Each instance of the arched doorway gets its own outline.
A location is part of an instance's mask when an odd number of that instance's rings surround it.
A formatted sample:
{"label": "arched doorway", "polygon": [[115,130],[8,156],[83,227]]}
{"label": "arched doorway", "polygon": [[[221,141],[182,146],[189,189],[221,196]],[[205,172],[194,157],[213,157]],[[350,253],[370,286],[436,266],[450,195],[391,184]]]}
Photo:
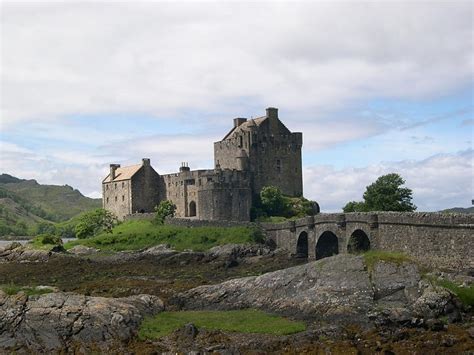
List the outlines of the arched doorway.
{"label": "arched doorway", "polygon": [[347,246],[348,253],[353,253],[351,254],[359,253],[370,250],[370,241],[367,235],[363,230],[359,229],[357,229],[352,233]]}
{"label": "arched doorway", "polygon": [[301,232],[299,236],[297,241],[296,254],[295,256],[299,258],[308,258],[308,234],[305,232]]}
{"label": "arched doorway", "polygon": [[338,254],[339,251],[338,246],[338,239],[336,235],[330,231],[326,231],[320,236],[316,245],[315,256],[316,254],[316,261],[323,258],[332,256]]}
{"label": "arched doorway", "polygon": [[192,200],[189,204],[189,217],[193,217],[196,216],[196,203],[193,201]]}

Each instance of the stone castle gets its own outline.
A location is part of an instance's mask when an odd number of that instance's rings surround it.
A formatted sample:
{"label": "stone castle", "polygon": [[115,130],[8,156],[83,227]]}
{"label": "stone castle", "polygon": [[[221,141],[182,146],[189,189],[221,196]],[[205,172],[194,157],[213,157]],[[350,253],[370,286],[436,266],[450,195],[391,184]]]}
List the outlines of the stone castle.
{"label": "stone castle", "polygon": [[149,159],[143,158],[141,164],[123,167],[117,164],[110,164],[110,174],[102,181],[103,207],[112,212],[121,219],[130,214],[153,212],[155,206],[163,200],[171,200],[176,206],[176,217],[208,220],[249,221],[252,201],[264,186],[276,186],[287,196],[302,196],[302,133],[291,133],[279,119],[277,108],[267,108],[265,116],[253,119],[235,118],[233,127],[221,141],[214,143],[214,158],[215,168],[211,170],[191,170],[184,162],[177,173],[160,175],[152,167]]}

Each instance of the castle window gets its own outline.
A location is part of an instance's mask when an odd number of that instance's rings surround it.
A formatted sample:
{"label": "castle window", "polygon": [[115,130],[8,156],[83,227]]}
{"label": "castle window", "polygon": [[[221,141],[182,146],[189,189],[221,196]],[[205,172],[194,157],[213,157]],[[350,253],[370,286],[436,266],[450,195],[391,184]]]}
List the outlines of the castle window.
{"label": "castle window", "polygon": [[281,173],[281,161],[282,160],[278,159],[276,161],[276,167],[277,173]]}
{"label": "castle window", "polygon": [[117,189],[117,183],[115,183],[115,189]]}
{"label": "castle window", "polygon": [[242,147],[243,145],[243,137],[241,136],[239,136],[239,142],[238,147]]}
{"label": "castle window", "polygon": [[125,197],[126,196],[122,195],[122,201],[125,201]]}
{"label": "castle window", "polygon": [[107,196],[106,201],[107,205],[109,202],[109,198]]}
{"label": "castle window", "polygon": [[125,186],[125,182],[122,182],[122,188],[126,187]]}
{"label": "castle window", "polygon": [[117,196],[115,196],[115,202],[117,202]]}
{"label": "castle window", "polygon": [[109,185],[107,184],[106,186],[106,190],[108,190],[109,189]]}

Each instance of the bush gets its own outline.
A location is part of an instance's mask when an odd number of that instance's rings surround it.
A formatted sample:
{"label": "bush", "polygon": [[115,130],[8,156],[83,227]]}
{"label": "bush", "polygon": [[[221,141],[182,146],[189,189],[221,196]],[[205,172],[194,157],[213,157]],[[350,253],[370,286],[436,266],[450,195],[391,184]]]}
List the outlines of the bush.
{"label": "bush", "polygon": [[158,224],[163,224],[166,217],[174,217],[176,209],[176,205],[174,205],[172,201],[166,200],[162,200],[159,205],[155,207],[156,214],[155,219],[155,223]]}
{"label": "bush", "polygon": [[111,233],[114,226],[117,225],[118,221],[117,217],[112,213],[104,209],[97,209],[86,213],[81,216],[78,222],[75,227],[75,234],[77,238],[82,239],[91,237],[96,235],[102,232]]}
{"label": "bush", "polygon": [[46,234],[42,234],[37,236],[33,239],[33,244],[50,245],[62,245],[62,241],[61,237],[53,235]]}

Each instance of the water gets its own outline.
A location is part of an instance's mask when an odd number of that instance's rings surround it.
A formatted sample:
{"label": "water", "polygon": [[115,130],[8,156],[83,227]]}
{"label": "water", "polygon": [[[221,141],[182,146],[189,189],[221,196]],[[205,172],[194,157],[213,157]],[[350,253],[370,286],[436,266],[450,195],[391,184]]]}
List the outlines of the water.
{"label": "water", "polygon": [[[2,247],[9,244],[14,242],[18,242],[22,244],[26,244],[29,240],[0,240],[0,247]],[[70,241],[75,240],[77,239],[75,238],[62,238],[63,244]]]}

